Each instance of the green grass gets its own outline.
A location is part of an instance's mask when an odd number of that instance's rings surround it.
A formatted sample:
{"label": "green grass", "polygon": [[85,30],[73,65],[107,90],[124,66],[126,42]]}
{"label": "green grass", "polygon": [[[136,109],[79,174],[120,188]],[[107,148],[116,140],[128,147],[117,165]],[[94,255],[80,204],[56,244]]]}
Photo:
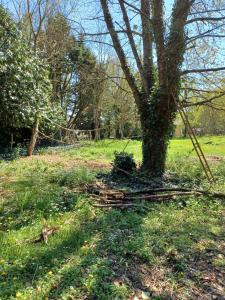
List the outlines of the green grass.
{"label": "green grass", "polygon": [[[115,151],[122,151],[126,146],[126,151],[134,154],[136,160],[141,161],[141,141],[130,141],[127,145],[127,140],[105,140],[94,143],[90,143],[94,147],[88,147],[77,149],[70,149],[63,153],[63,155],[68,156],[72,156],[75,154],[77,157],[87,159],[97,159],[112,160]],[[216,137],[202,137],[198,138],[203,150],[206,155],[212,155],[225,156],[225,136],[218,136]],[[195,153],[191,141],[188,139],[172,139],[169,146],[168,157],[169,159],[174,157],[186,155],[195,156]]]}
{"label": "green grass", "polygon": [[[223,278],[225,261],[224,250],[225,200],[189,197],[163,204],[149,203],[135,210],[102,210],[93,208],[92,202],[87,194],[78,191],[80,186],[96,181],[95,175],[99,170],[91,167],[91,160],[108,162],[112,161],[115,150],[122,151],[128,141],[112,141],[106,140],[84,147],[73,149],[49,150],[38,159],[38,155],[32,159],[20,159],[10,162],[0,162],[0,299],[41,299],[128,299],[133,295],[148,295],[153,299],[207,299],[208,294],[218,297],[224,297],[225,289]],[[202,171],[196,159],[189,140],[179,139],[171,141],[167,164],[173,184],[208,187]],[[225,137],[203,137],[200,141],[206,154],[225,157]],[[225,162],[210,162],[217,182],[211,189],[225,191]],[[46,222],[49,226],[54,225],[60,226],[59,232],[49,238],[48,244],[31,242],[40,234],[42,227]],[[141,160],[141,143],[136,141],[130,141],[125,151],[134,153],[136,160]],[[62,160],[49,161],[47,158],[56,156]],[[72,163],[77,160],[77,164]]]}

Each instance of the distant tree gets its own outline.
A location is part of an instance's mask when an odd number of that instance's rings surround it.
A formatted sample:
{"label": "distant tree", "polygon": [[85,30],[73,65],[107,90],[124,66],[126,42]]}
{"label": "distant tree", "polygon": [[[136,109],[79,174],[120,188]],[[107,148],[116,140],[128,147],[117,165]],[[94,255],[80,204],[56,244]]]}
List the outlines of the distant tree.
{"label": "distant tree", "polygon": [[[70,81],[68,93],[68,107],[67,109],[69,117],[68,123],[68,127],[73,128],[80,128],[81,123],[85,123],[89,130],[91,127],[91,121],[86,121],[90,118],[85,118],[86,122],[82,121],[84,114],[85,110],[93,104],[94,98],[94,90],[97,89],[96,83],[97,73],[97,64],[95,56],[91,52],[85,45],[82,40],[82,36],[78,41],[74,36],[72,46],[68,54],[68,58],[70,66]],[[89,115],[93,118],[93,114]]]}
{"label": "distant tree", "polygon": [[[99,127],[99,113],[97,108],[102,78],[100,65],[97,62],[95,57],[82,41],[82,36],[75,37],[71,30],[69,22],[60,12],[56,14],[49,16],[45,23],[45,27],[41,28],[39,31],[38,37],[35,41],[39,56],[45,57],[49,67],[49,78],[51,82],[52,89],[51,94],[51,101],[53,105],[60,105],[64,112],[64,117],[69,128],[86,127],[89,129]],[[84,110],[88,109],[88,114],[86,110],[84,117]]]}
{"label": "distant tree", "polygon": [[[207,103],[204,105],[191,107],[189,110],[190,119],[192,123],[195,128],[199,128],[201,134],[215,135],[220,134],[225,134],[225,107],[224,105],[225,101],[224,97],[218,99],[212,103],[211,102]],[[211,93],[209,96],[208,94],[208,99],[209,99],[213,96]]]}
{"label": "distant tree", "polygon": [[129,85],[124,77],[123,72],[117,59],[108,59],[105,69],[105,83],[104,90],[102,96],[102,117],[106,126],[106,131],[112,136],[119,138],[135,136],[140,136],[140,125],[139,118],[136,105],[131,91]]}
{"label": "distant tree", "polygon": [[60,104],[62,108],[66,111],[67,105],[68,93],[70,89],[70,85],[72,78],[72,64],[69,55],[72,49],[74,43],[76,42],[71,35],[70,27],[65,17],[58,13],[58,14],[49,18],[46,25],[46,28],[40,36],[37,44],[42,53],[46,58],[48,62],[50,69],[50,78],[52,85],[52,101]]}

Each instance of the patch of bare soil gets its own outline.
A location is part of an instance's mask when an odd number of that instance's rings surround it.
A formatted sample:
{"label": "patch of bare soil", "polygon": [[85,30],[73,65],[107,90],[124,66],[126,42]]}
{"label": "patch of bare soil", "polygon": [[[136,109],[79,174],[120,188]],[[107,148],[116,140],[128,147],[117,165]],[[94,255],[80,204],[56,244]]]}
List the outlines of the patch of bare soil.
{"label": "patch of bare soil", "polygon": [[42,161],[52,164],[57,164],[62,162],[62,157],[58,156],[60,155],[54,154],[46,154],[44,155],[34,155],[30,157],[23,157],[22,159],[26,161],[33,161],[31,162],[38,161]]}
{"label": "patch of bare soil", "polygon": [[150,299],[154,298],[161,299],[183,299],[177,294],[176,290],[169,277],[171,270],[168,268],[161,268],[157,266],[152,267],[146,266],[148,265],[141,263],[136,265],[134,264],[130,266],[128,276],[133,291],[132,291],[130,299]]}
{"label": "patch of bare soil", "polygon": [[83,166],[94,170],[99,170],[103,169],[105,170],[109,170],[111,169],[111,165],[109,163],[100,161],[101,160],[86,160],[69,158],[65,157],[61,157],[60,155],[56,154],[47,154],[43,155],[38,155],[30,157],[23,158],[24,160],[37,161],[41,161],[45,162],[49,164],[58,165],[60,165],[66,168],[79,167]]}
{"label": "patch of bare soil", "polygon": [[[187,276],[193,283],[192,295],[198,299],[210,300],[211,299],[216,299],[225,300],[225,269],[224,265],[225,257],[225,242],[221,241],[217,241],[218,249],[206,249],[205,251],[201,252],[190,261]],[[221,265],[217,262],[222,261],[224,262]]]}
{"label": "patch of bare soil", "polygon": [[91,169],[102,170],[102,169],[107,170],[111,170],[111,166],[110,163],[98,161],[96,160],[91,160],[87,161],[84,161],[84,164]]}
{"label": "patch of bare soil", "polygon": [[217,162],[224,161],[225,159],[225,157],[212,155],[213,156],[206,156],[206,158],[208,161]]}
{"label": "patch of bare soil", "polygon": [[[110,260],[115,262],[112,268],[116,276],[113,281],[113,285],[120,286],[124,284],[130,287],[131,292],[129,300],[159,299],[162,300],[188,300],[193,299],[206,300],[210,300],[214,299],[219,300],[225,300],[225,270],[224,266],[225,252],[225,242],[215,238],[215,246],[206,248],[203,250],[198,250],[194,251],[187,260],[187,269],[182,271],[177,269],[175,261],[168,258],[164,262],[160,259],[159,264],[150,265],[134,254],[131,259],[127,261],[126,266],[121,267],[115,257],[110,256]],[[219,261],[224,263],[219,264]]]}
{"label": "patch of bare soil", "polygon": [[123,283],[129,285],[131,289],[129,300],[158,299],[165,300],[186,300],[191,299],[210,300],[214,299],[221,300],[225,300],[225,270],[222,268],[218,268],[212,267],[212,265],[206,258],[202,257],[197,261],[196,261],[188,267],[188,271],[181,274],[174,271],[172,266],[157,266],[151,267],[134,258],[133,262],[122,275],[114,280],[114,285],[122,285]]}
{"label": "patch of bare soil", "polygon": [[[225,157],[221,156],[218,156],[212,155],[210,156],[205,156],[205,157],[208,162],[212,162],[214,163],[218,162],[225,161]],[[199,160],[199,158],[197,157],[193,157],[194,160]]]}
{"label": "patch of bare soil", "polygon": [[[126,269],[120,269],[117,262],[113,268],[113,270],[118,276],[113,280],[113,284],[117,286],[122,286],[122,284],[129,286],[131,291],[130,295],[128,299],[131,300],[145,300],[149,299],[172,300],[176,300],[197,299],[185,297],[185,288],[187,291],[187,287],[183,287],[183,286],[176,283],[173,278],[174,275],[171,267],[161,265],[149,266],[136,256],[132,256],[132,260],[126,264]],[[113,260],[113,256],[109,258]]]}
{"label": "patch of bare soil", "polygon": [[0,188],[0,199],[5,199],[12,196],[14,194],[12,193],[14,192],[10,191]]}

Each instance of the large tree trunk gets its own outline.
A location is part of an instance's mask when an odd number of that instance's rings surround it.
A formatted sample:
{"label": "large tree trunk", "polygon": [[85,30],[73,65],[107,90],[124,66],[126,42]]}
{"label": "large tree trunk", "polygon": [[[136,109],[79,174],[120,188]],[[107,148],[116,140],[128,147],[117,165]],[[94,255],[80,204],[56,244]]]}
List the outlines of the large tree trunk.
{"label": "large tree trunk", "polygon": [[37,140],[38,134],[39,120],[38,117],[32,129],[32,133],[30,142],[28,146],[27,153],[28,156],[32,156]]}
{"label": "large tree trunk", "polygon": [[174,129],[175,105],[171,98],[169,101],[169,95],[165,94],[160,95],[162,96],[157,95],[150,103],[147,99],[143,101],[145,104],[139,108],[143,139],[142,144],[142,153],[143,157],[142,162],[142,170],[153,176],[157,176],[161,177],[164,174],[168,142],[172,135]]}
{"label": "large tree trunk", "polygon": [[156,128],[154,123],[154,127],[150,128],[149,123],[144,120],[142,122],[143,133],[142,148],[142,170],[145,171],[153,176],[157,176],[161,177],[162,176],[165,169],[165,165],[167,149],[168,141],[168,130],[165,132]]}

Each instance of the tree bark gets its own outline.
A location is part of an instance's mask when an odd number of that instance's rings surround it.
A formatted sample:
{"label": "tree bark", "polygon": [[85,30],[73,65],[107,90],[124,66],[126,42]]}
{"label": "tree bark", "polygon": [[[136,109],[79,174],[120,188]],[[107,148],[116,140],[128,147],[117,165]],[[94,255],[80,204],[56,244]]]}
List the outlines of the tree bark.
{"label": "tree bark", "polygon": [[27,156],[32,156],[37,140],[38,134],[39,120],[38,117],[32,129],[32,133],[30,142],[28,146],[27,152]]}
{"label": "tree bark", "polygon": [[[143,138],[142,139],[142,170],[148,173],[153,176],[161,177],[164,173],[167,150],[169,140],[172,136],[174,128],[173,123],[174,123],[175,113],[176,109],[173,101],[169,101],[170,95],[166,92],[159,91],[152,97],[151,101],[142,98],[141,102],[145,104],[139,107],[140,118]],[[165,106],[166,99],[170,104]],[[141,97],[145,97],[144,95]]]}

